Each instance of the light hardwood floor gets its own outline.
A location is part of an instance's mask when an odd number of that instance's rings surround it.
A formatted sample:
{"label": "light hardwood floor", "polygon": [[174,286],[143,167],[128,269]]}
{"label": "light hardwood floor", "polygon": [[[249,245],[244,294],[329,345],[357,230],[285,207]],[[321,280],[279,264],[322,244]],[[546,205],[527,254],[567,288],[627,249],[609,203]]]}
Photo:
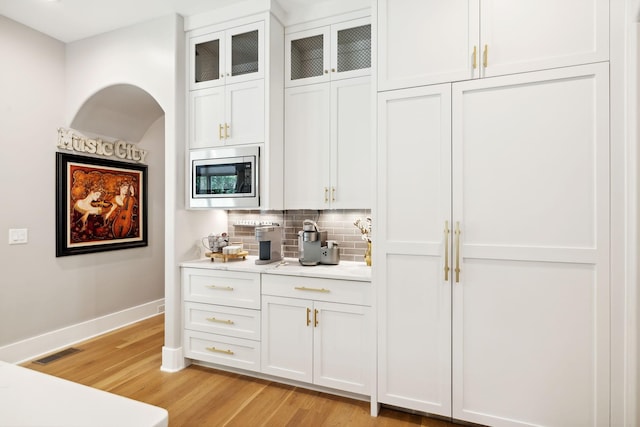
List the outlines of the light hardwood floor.
{"label": "light hardwood floor", "polygon": [[371,417],[368,403],[317,392],[296,387],[197,366],[192,366],[175,373],[160,372],[161,360],[161,350],[164,338],[164,315],[159,315],[73,346],[82,350],[45,365],[28,362],[22,366],[42,372],[165,408],[169,411],[169,423],[171,427],[186,426],[303,426],[307,427],[324,426],[383,426],[388,427],[409,426],[449,427],[455,424],[443,421],[383,408],[379,417]]}

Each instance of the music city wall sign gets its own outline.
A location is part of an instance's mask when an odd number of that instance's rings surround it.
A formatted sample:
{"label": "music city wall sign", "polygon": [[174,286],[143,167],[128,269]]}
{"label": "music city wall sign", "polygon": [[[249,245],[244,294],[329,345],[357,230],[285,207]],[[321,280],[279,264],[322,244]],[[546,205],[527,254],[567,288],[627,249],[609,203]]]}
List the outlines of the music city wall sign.
{"label": "music city wall sign", "polygon": [[89,138],[75,133],[71,129],[58,128],[58,139],[57,148],[84,153],[93,154],[109,157],[116,157],[123,160],[129,160],[144,164],[148,151],[139,148],[134,144],[120,140],[112,142],[107,141],[97,138]]}

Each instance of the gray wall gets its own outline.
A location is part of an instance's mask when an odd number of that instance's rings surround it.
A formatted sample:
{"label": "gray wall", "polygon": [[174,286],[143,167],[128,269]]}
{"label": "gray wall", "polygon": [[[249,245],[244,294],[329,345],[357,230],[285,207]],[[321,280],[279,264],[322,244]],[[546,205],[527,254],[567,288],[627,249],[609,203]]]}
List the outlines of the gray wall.
{"label": "gray wall", "polygon": [[[3,200],[0,215],[0,231],[5,237],[0,243],[2,278],[0,282],[0,350],[4,346],[164,298],[164,163],[165,119],[159,119],[150,127],[138,145],[150,152],[147,161],[149,169],[149,247],[55,258],[55,160],[57,128],[68,127],[73,115],[69,113],[69,89],[76,83],[68,78],[68,46],[5,18],[0,15],[0,48],[4,66],[0,68],[0,128],[2,132],[2,154],[0,158],[0,176],[4,184],[1,196]],[[25,245],[7,245],[9,228],[28,228],[29,243]],[[82,64],[77,60],[73,67],[79,75],[89,75],[102,65],[95,62]]]}

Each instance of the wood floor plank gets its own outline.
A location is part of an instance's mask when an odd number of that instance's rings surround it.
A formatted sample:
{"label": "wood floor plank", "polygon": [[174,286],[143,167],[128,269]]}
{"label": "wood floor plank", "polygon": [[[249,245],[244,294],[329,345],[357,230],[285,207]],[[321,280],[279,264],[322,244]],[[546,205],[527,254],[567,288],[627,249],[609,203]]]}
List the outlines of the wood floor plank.
{"label": "wood floor plank", "polygon": [[378,417],[370,417],[369,403],[287,385],[194,365],[175,373],[160,371],[162,348],[164,341],[164,316],[159,315],[72,346],[82,350],[46,365],[40,365],[30,362],[23,364],[25,367],[168,409],[170,427],[245,427],[250,426],[289,427],[408,427],[413,426],[436,427],[453,427],[453,423],[398,411],[384,407]]}

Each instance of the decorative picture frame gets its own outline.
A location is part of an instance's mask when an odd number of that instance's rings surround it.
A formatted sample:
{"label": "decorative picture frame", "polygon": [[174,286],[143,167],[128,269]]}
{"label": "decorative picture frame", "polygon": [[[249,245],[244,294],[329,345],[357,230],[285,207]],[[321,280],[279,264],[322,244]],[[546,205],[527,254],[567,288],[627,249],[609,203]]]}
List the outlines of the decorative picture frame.
{"label": "decorative picture frame", "polygon": [[147,246],[147,165],[56,152],[56,257],[90,253]]}

